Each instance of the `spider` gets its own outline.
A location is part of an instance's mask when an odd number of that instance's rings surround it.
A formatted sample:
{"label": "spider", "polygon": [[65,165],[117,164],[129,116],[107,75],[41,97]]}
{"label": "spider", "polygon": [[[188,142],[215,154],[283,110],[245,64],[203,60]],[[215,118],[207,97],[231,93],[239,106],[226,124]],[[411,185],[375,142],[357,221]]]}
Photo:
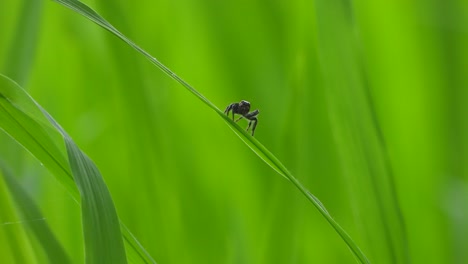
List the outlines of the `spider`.
{"label": "spider", "polygon": [[258,120],[257,119],[257,115],[259,114],[259,110],[254,110],[256,111],[249,112],[250,108],[250,103],[247,101],[243,100],[239,102],[241,103],[233,103],[228,106],[224,112],[226,114],[229,116],[229,112],[232,111],[233,122],[234,120],[234,115],[237,114],[241,115],[235,122],[239,121],[240,119],[245,118],[249,120],[249,125],[248,123],[247,132],[250,128],[252,124],[252,136],[254,136],[255,129],[257,125]]}

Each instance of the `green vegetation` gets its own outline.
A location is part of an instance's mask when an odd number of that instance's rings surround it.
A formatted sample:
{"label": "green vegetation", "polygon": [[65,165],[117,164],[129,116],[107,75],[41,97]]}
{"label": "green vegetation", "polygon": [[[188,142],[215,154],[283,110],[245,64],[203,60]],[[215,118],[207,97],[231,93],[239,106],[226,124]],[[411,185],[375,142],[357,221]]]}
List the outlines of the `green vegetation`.
{"label": "green vegetation", "polygon": [[[168,1],[111,4],[98,0],[89,3],[102,17],[76,0],[57,0],[121,38],[124,42],[56,3],[36,0],[25,3],[6,3],[2,6],[0,52],[0,89],[0,136],[0,240],[2,260],[11,263],[155,263],[213,263],[462,263],[468,261],[467,245],[468,191],[468,127],[467,52],[468,37],[462,23],[468,6],[460,0],[443,4],[400,1],[379,4],[371,1],[214,2]],[[236,124],[218,109],[243,98],[261,111],[255,139],[244,131],[245,120]],[[244,147],[226,127],[231,128],[250,149]],[[270,167],[290,181],[277,177]],[[347,250],[344,240],[356,257]],[[125,42],[145,56],[133,51]]]}

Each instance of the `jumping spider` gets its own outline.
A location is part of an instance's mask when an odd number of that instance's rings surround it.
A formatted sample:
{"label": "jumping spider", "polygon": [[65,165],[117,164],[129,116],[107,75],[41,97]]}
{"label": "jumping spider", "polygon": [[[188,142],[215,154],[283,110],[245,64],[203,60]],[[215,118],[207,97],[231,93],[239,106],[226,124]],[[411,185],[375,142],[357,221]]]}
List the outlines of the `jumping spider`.
{"label": "jumping spider", "polygon": [[254,110],[256,111],[249,112],[250,108],[250,103],[247,101],[243,100],[239,102],[241,103],[233,103],[228,106],[224,112],[226,114],[229,116],[229,112],[232,111],[232,117],[234,122],[234,114],[238,114],[241,115],[235,122],[239,121],[240,119],[245,118],[249,120],[249,125],[248,123],[247,132],[251,126],[252,124],[252,136],[254,135],[255,129],[257,125],[258,120],[257,119],[257,115],[259,114],[259,110]]}

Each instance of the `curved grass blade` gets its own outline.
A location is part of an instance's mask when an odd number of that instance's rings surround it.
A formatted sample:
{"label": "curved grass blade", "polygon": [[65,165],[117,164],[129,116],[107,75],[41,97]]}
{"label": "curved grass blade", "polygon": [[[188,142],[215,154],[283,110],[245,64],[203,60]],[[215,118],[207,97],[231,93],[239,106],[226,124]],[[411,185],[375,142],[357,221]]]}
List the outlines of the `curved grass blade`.
{"label": "curved grass blade", "polygon": [[[22,6],[18,14],[13,36],[10,41],[5,56],[0,58],[1,72],[14,79],[21,85],[25,85],[28,81],[35,60],[38,42],[44,3],[42,0],[33,0],[27,2],[21,3]],[[9,150],[3,156],[8,165],[14,165],[9,168],[21,168],[24,162],[20,155],[19,149],[13,147],[14,142],[5,136],[0,136],[0,143],[4,148],[0,153],[4,150]],[[3,10],[8,9],[4,5]]]}
{"label": "curved grass blade", "polygon": [[[94,164],[82,153],[63,130],[59,130],[65,140],[67,152],[72,174],[78,187],[81,198],[82,217],[85,245],[86,263],[126,263],[125,251],[114,206],[107,188]],[[29,118],[15,103],[22,103],[15,97],[4,97],[8,95],[21,95],[19,88],[15,90],[8,90],[14,86],[2,85],[2,96],[0,104],[3,109],[2,114],[9,117],[14,122],[18,123],[20,127],[25,129],[27,133],[34,135],[35,131],[27,128],[33,128],[34,124],[34,120]],[[56,123],[52,123],[58,130],[59,128]],[[27,99],[27,96],[22,96],[21,99]],[[33,105],[27,104],[28,109]]]}
{"label": "curved grass blade", "polygon": [[[66,252],[53,233],[46,221],[25,221],[24,223],[32,232],[42,248],[50,263],[61,263],[66,264],[71,262]],[[45,219],[34,201],[5,167],[0,161],[0,171],[3,176],[11,195],[12,196],[19,211],[24,219]]]}
{"label": "curved grass blade", "polygon": [[[92,162],[76,145],[60,126],[22,89],[12,81],[0,74],[0,128],[2,129],[30,152],[48,168],[67,189],[75,200],[81,204],[87,263],[126,263],[126,256],[122,237],[123,233],[132,260],[136,263],[155,263],[122,223],[120,223],[122,234],[119,226],[119,221],[112,200],[105,184],[98,170]],[[78,189],[76,187],[73,179],[75,179]]]}
{"label": "curved grass blade", "polygon": [[71,138],[57,122],[43,109],[38,107],[49,120],[52,125],[59,131],[64,138],[70,166],[76,183],[81,195],[82,214],[87,263],[126,263],[126,257],[122,237],[119,226],[119,221],[111,196],[103,179],[97,167],[78,147]]}
{"label": "curved grass blade", "polygon": [[25,232],[25,230],[22,225],[25,221],[19,217],[14,207],[11,195],[4,180],[3,172],[0,168],[0,212],[1,210],[0,219],[0,246],[2,253],[0,258],[2,263],[37,263],[37,257],[33,248],[31,239]]}
{"label": "curved grass blade", "polygon": [[142,54],[156,66],[170,77],[179,83],[207,105],[224,119],[228,125],[254,153],[277,172],[292,182],[314,205],[327,220],[345,242],[361,263],[369,263],[367,258],[351,238],[331,216],[325,209],[321,202],[306,189],[286,168],[282,163],[255,138],[250,135],[236,124],[211,102],[181,78],[160,62],[120,32],[91,8],[77,0],[53,0],[63,5],[84,16],[113,34]]}

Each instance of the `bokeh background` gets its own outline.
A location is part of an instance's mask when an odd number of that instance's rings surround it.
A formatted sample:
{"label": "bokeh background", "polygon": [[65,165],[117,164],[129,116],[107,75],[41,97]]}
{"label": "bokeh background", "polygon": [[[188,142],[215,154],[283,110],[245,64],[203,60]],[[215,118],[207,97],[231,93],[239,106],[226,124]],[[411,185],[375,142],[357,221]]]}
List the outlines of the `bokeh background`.
{"label": "bokeh background", "polygon": [[[261,112],[255,136],[287,166],[292,173],[316,195],[361,248],[372,263],[468,263],[468,0],[412,0],[378,1],[364,0],[220,1],[208,0],[110,1],[85,1],[121,31],[161,61],[222,109],[232,102],[247,100]],[[288,182],[277,174],[244,145],[217,115],[194,96],[112,35],[84,18],[52,1],[29,1],[5,0],[0,2],[0,72],[18,82],[57,120],[99,167],[112,194],[119,216],[158,263],[354,263],[354,257],[340,238],[312,205]],[[1,133],[0,156],[42,210],[43,216],[75,263],[84,262],[80,209],[54,177],[14,141]],[[37,244],[22,223],[6,224],[33,219],[0,218],[0,260],[14,245],[29,248],[28,262],[44,263],[45,257],[37,252]],[[2,208],[15,207],[2,183]],[[7,236],[10,228],[24,229],[25,240]]]}

